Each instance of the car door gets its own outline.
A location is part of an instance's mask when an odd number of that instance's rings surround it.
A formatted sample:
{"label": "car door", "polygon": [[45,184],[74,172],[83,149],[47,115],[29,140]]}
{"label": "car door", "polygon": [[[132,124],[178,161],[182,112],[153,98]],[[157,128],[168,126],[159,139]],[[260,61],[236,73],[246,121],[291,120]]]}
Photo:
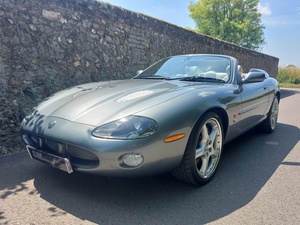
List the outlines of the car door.
{"label": "car door", "polygon": [[261,82],[246,83],[242,84],[241,99],[241,109],[239,117],[240,117],[239,129],[244,130],[254,126],[255,125],[260,121],[263,119],[264,115],[266,115],[267,111],[268,102],[270,101],[270,94],[268,89],[269,89],[265,81],[259,81]]}

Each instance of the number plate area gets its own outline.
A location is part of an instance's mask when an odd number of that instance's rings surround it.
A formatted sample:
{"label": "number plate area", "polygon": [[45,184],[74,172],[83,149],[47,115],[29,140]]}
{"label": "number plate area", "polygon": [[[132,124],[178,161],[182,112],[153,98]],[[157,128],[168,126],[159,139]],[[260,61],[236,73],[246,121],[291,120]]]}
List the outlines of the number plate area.
{"label": "number plate area", "polygon": [[44,152],[27,145],[26,148],[29,154],[32,159],[35,159],[50,165],[58,169],[62,170],[66,172],[71,173],[73,172],[73,169],[69,159]]}

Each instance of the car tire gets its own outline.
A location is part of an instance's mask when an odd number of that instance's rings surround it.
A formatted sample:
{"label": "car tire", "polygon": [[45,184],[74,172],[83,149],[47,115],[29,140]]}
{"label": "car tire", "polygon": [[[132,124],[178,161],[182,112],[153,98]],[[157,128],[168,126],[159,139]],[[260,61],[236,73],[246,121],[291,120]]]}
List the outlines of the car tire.
{"label": "car tire", "polygon": [[218,166],[222,151],[223,147],[223,128],[222,123],[220,118],[217,114],[213,112],[209,112],[202,116],[192,131],[187,144],[184,155],[180,164],[172,173],[176,178],[182,181],[195,185],[203,185],[207,183],[212,179],[216,172]]}
{"label": "car tire", "polygon": [[271,106],[270,110],[269,110],[267,118],[258,125],[259,130],[260,130],[265,133],[271,133],[275,130],[277,123],[278,116],[279,110],[279,102],[277,97],[275,97]]}

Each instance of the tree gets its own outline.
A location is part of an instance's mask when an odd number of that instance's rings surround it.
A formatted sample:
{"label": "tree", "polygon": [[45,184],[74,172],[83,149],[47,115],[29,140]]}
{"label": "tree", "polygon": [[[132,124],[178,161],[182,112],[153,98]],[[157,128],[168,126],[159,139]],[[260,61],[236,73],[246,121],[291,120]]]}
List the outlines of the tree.
{"label": "tree", "polygon": [[261,15],[258,10],[258,6],[259,0],[200,0],[196,3],[190,2],[189,6],[190,16],[196,23],[196,30],[201,33],[245,47],[254,50],[260,50],[265,43],[263,31],[265,27],[261,23]]}
{"label": "tree", "polygon": [[285,68],[292,69],[296,68],[296,66],[292,64],[288,64],[288,66],[287,64]]}

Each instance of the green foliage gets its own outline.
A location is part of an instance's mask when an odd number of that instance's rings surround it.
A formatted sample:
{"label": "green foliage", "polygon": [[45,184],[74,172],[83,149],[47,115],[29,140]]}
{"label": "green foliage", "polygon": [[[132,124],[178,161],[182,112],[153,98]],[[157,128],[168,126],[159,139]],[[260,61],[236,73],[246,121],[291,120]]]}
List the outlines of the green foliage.
{"label": "green foliage", "polygon": [[280,86],[289,87],[300,87],[300,68],[283,68],[279,67],[278,72],[278,74],[276,78],[280,85]]}
{"label": "green foliage", "polygon": [[257,7],[260,0],[200,0],[196,3],[190,2],[189,6],[190,16],[195,22],[197,31],[210,36],[233,43],[254,50],[260,49],[265,43],[263,31],[265,27],[261,23],[261,14],[259,13]]}

